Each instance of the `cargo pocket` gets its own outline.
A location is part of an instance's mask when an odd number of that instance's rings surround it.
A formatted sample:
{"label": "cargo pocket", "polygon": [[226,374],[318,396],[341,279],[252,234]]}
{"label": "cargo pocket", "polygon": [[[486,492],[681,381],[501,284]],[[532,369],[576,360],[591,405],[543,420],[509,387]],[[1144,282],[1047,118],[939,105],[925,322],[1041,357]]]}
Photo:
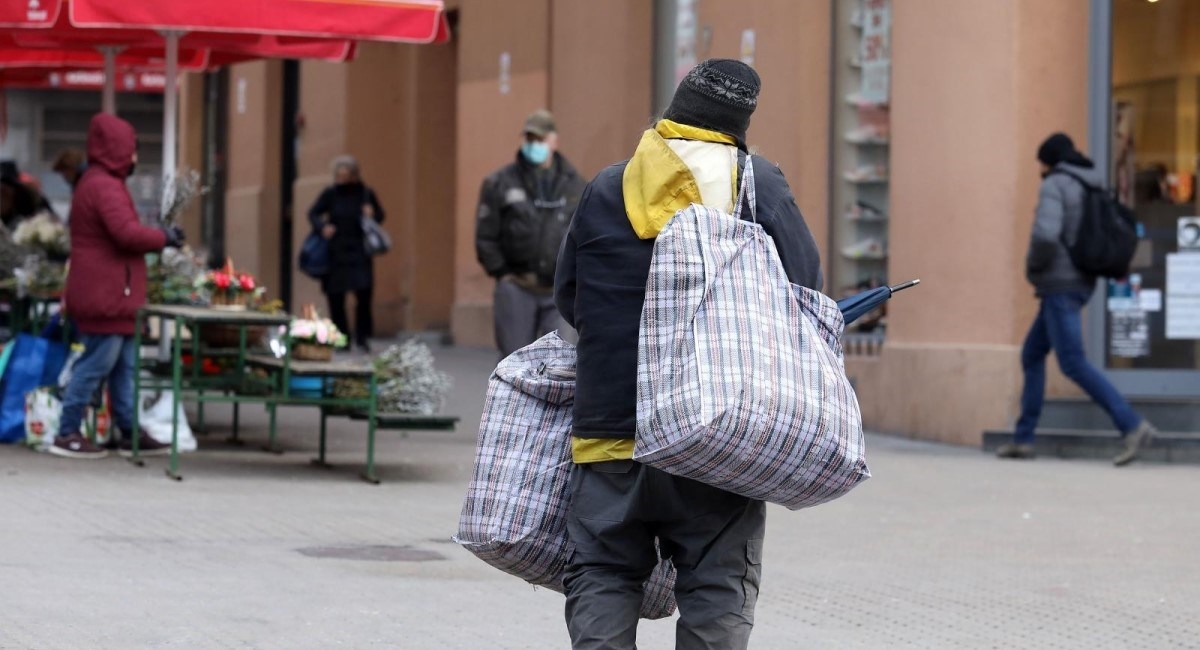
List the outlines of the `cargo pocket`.
{"label": "cargo pocket", "polygon": [[744,598],[742,614],[748,621],[753,622],[754,618],[754,611],[758,597],[761,578],[762,564],[763,539],[752,539],[747,542],[746,551],[746,570],[742,582]]}

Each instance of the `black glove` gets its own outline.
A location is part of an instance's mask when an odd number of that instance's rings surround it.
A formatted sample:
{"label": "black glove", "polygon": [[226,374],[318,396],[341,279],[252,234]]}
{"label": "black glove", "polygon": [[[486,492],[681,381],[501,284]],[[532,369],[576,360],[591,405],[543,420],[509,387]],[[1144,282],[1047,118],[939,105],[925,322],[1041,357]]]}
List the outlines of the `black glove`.
{"label": "black glove", "polygon": [[182,228],[172,223],[171,225],[163,226],[162,230],[166,238],[165,247],[178,248],[182,246],[187,238]]}

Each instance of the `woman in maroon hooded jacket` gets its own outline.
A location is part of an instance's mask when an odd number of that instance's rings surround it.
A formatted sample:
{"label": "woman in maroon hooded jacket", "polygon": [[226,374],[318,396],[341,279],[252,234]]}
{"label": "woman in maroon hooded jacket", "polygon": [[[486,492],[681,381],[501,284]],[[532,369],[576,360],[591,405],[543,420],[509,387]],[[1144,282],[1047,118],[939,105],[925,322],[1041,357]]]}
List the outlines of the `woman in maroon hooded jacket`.
{"label": "woman in maroon hooded jacket", "polygon": [[[146,287],[145,254],[181,244],[184,235],[178,227],[156,228],[141,225],[125,183],[136,163],[136,135],[131,124],[109,114],[97,114],[91,121],[88,136],[88,167],[76,186],[70,211],[71,267],[67,282],[64,308],[81,336],[85,351],[75,364],[69,385],[65,392],[60,430],[50,451],[57,455],[73,458],[100,458],[107,454],[79,433],[87,404],[106,377],[116,426],[122,431],[121,454],[129,450],[133,423],[134,335],[137,310],[145,303]],[[140,432],[139,448],[143,454],[163,453],[167,449]]]}

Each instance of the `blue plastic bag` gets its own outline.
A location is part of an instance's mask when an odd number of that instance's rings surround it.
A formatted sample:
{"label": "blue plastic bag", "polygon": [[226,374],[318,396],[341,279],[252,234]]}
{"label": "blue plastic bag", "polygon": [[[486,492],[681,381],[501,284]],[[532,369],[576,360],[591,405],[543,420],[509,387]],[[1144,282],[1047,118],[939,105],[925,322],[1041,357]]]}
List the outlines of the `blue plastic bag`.
{"label": "blue plastic bag", "polygon": [[299,256],[299,266],[302,272],[315,279],[321,279],[328,275],[330,264],[329,242],[314,229],[305,239],[302,245]]}
{"label": "blue plastic bag", "polygon": [[25,334],[19,334],[11,345],[13,349],[0,386],[0,443],[24,442],[25,401],[27,393],[39,387],[45,370],[50,341]]}

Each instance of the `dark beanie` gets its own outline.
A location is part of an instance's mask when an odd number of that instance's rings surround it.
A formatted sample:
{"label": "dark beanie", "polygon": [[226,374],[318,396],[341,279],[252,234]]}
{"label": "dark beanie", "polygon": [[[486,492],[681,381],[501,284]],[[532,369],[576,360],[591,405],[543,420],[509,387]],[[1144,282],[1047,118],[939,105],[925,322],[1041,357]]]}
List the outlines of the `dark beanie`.
{"label": "dark beanie", "polygon": [[1054,167],[1062,162],[1091,168],[1092,163],[1089,159],[1077,150],[1071,138],[1062,132],[1051,135],[1040,146],[1037,153],[1038,160],[1049,167]]}
{"label": "dark beanie", "polygon": [[756,108],[762,81],[752,67],[740,61],[728,59],[709,59],[695,66],[678,86],[671,103],[662,117],[680,123],[704,128],[736,137],[740,147],[745,148],[745,140],[751,116]]}

